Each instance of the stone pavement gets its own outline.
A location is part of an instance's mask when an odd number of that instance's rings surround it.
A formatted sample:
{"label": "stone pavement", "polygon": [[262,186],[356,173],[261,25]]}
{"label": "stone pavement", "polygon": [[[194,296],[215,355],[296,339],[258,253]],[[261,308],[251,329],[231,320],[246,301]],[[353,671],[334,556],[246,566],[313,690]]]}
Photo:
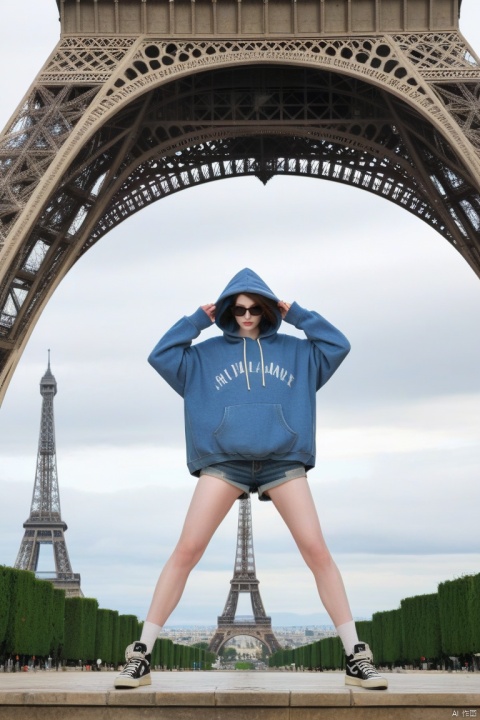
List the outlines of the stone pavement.
{"label": "stone pavement", "polygon": [[114,672],[48,671],[0,673],[0,720],[150,720],[272,720],[397,720],[443,720],[449,718],[480,718],[480,673],[451,673],[429,672],[386,673],[389,683],[388,691],[374,691],[344,686],[344,673],[214,671],[210,672],[153,672],[152,685],[133,690],[115,690],[113,686]]}

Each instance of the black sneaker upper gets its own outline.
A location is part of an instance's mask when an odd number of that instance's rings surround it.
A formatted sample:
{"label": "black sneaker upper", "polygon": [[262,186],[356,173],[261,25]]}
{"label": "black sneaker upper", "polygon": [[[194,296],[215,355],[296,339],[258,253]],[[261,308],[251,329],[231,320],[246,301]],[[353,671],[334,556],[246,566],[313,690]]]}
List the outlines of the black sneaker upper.
{"label": "black sneaker upper", "polygon": [[373,659],[369,646],[365,643],[359,643],[354,646],[354,653],[346,657],[346,674],[351,677],[356,677],[362,680],[367,680],[371,678],[379,678],[381,677],[372,663]]}

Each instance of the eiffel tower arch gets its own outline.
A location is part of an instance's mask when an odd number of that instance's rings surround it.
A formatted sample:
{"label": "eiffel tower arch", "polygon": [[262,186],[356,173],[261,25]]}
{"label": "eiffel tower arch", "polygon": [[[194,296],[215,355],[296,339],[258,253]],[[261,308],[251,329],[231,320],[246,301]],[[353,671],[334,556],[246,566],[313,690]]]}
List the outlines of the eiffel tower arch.
{"label": "eiffel tower arch", "polygon": [[368,191],[401,206],[431,226],[457,249],[476,274],[480,275],[480,105],[480,60],[458,29],[459,0],[192,0],[59,0],[61,38],[0,138],[0,402],[36,323],[57,285],[81,256],[104,235],[134,213],[171,194],[212,180],[251,175],[265,183],[274,175],[300,175],[339,182]]}

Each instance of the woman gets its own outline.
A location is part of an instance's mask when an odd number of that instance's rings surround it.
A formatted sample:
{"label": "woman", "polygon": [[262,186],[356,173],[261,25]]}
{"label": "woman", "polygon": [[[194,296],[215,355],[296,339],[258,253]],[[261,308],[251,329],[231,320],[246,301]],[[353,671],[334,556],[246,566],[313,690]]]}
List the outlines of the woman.
{"label": "woman", "polygon": [[[306,563],[313,573],[321,600],[337,630],[346,651],[346,683],[371,688],[387,688],[387,682],[375,670],[368,645],[359,642],[341,576],[327,548],[305,474],[315,465],[315,393],[330,378],[349,352],[350,346],[346,338],[319,314],[279,300],[259,276],[250,269],[243,269],[232,279],[215,303],[202,306],[192,316],[182,318],[159,342],[149,357],[149,362],[184,399],[187,461],[190,473],[199,477],[178,544],[159,577],[140,640],[126,649],[126,666],[115,682],[117,688],[150,684],[150,653],[162,627],[179,601],[190,572],[200,559],[215,531],[238,497],[247,492],[258,492],[260,499],[272,501],[292,534]],[[192,341],[215,321],[224,334],[193,345]],[[307,339],[277,333],[282,320],[302,330]]]}

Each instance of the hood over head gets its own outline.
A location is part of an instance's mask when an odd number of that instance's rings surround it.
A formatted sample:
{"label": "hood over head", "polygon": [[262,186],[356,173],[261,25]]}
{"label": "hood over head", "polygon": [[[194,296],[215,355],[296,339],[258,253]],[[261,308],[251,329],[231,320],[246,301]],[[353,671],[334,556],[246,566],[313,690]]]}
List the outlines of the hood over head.
{"label": "hood over head", "polygon": [[[262,279],[252,269],[245,268],[237,273],[229,282],[216,301],[215,321],[217,325],[225,334],[237,336],[238,332],[238,326],[233,316],[229,314],[223,315],[237,295],[254,293],[274,301],[276,307],[279,299]],[[260,335],[264,337],[269,335],[278,331],[282,321],[281,313],[275,306],[275,314],[277,321],[274,327],[262,320],[260,327]]]}

